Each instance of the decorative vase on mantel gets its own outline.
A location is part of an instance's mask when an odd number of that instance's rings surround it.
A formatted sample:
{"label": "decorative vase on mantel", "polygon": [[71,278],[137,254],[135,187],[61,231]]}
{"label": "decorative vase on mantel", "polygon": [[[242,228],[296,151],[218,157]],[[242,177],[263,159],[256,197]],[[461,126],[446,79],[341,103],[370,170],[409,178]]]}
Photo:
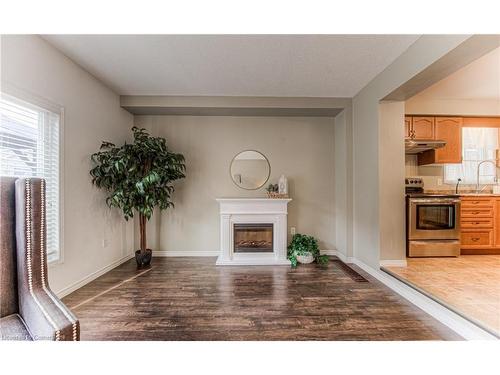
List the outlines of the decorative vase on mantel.
{"label": "decorative vase on mantel", "polygon": [[288,196],[288,183],[287,179],[285,175],[281,175],[278,182],[278,189],[279,187],[278,193],[283,196]]}

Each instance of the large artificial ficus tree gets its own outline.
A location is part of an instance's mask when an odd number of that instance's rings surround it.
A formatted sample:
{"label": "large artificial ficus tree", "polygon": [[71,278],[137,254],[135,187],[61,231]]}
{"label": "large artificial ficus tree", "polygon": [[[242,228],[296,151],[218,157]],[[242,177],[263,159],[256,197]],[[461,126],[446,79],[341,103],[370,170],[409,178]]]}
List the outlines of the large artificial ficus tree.
{"label": "large artificial ficus tree", "polygon": [[118,146],[109,142],[103,141],[99,151],[91,155],[91,159],[94,165],[90,172],[93,184],[107,192],[106,202],[109,207],[117,207],[122,211],[126,220],[133,217],[136,212],[139,216],[140,232],[140,249],[143,254],[147,250],[146,235],[146,223],[151,217],[155,207],[164,210],[175,205],[171,199],[174,191],[173,182],[185,177],[185,159],[182,154],[174,153],[170,151],[164,138],[150,136],[145,129],[140,129],[134,126],[132,129],[134,142]]}

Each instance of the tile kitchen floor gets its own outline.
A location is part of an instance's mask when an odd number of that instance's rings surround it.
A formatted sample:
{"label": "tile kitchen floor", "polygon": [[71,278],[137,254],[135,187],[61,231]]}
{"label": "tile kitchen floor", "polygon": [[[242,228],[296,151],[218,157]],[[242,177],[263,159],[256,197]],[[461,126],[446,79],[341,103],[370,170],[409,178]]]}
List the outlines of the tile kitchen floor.
{"label": "tile kitchen floor", "polygon": [[457,258],[407,258],[408,267],[384,267],[383,269],[393,274],[397,277],[423,290],[441,302],[500,336],[500,255],[463,255]]}

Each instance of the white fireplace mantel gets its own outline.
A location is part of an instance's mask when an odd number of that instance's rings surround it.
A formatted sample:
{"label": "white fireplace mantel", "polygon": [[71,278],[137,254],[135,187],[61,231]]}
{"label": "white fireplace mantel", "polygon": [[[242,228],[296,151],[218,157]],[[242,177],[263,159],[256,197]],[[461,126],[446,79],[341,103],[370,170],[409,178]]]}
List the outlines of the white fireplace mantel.
{"label": "white fireplace mantel", "polygon": [[[290,265],[290,261],[286,259],[287,249],[287,207],[291,199],[247,198],[217,198],[220,208],[220,254],[216,263],[218,265]],[[264,223],[273,224],[273,253],[234,253],[234,245],[233,230],[234,224],[249,223],[255,224]]]}

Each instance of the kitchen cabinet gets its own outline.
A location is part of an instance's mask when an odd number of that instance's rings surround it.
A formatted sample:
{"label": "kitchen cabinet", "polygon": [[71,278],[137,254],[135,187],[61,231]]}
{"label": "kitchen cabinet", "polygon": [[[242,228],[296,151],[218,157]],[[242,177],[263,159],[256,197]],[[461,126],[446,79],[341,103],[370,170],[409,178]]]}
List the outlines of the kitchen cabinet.
{"label": "kitchen cabinet", "polygon": [[494,228],[494,241],[495,247],[500,249],[500,197],[496,197],[495,202],[495,207]]}
{"label": "kitchen cabinet", "polygon": [[435,139],[435,117],[421,117],[413,116],[411,123],[410,138],[418,140],[424,140]]}
{"label": "kitchen cabinet", "polygon": [[443,164],[447,163],[451,164],[455,163],[458,164],[462,162],[462,138],[461,133],[463,120],[459,117],[435,117],[435,140],[442,140],[446,141],[446,146],[440,149],[435,150],[435,159],[434,163],[439,163]]}
{"label": "kitchen cabinet", "polygon": [[434,117],[428,116],[405,116],[405,137],[420,140],[443,140],[447,143],[445,147],[435,150],[431,150],[418,154],[418,165],[441,164],[458,164],[462,162],[462,131],[463,117],[444,117],[438,116]]}
{"label": "kitchen cabinet", "polygon": [[496,196],[461,196],[461,254],[500,254],[500,197]]}
{"label": "kitchen cabinet", "polygon": [[493,234],[491,230],[483,230],[481,231],[476,231],[472,232],[466,231],[463,232],[461,238],[461,254],[479,254],[481,249],[488,249],[492,247],[493,236],[491,235]]}

